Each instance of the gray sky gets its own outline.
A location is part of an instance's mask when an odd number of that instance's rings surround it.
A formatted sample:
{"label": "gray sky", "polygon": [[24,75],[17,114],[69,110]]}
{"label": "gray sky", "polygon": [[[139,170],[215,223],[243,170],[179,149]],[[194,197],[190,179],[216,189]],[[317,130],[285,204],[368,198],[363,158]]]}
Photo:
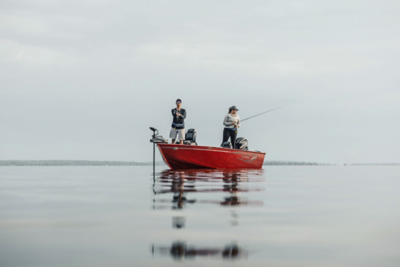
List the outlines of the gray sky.
{"label": "gray sky", "polygon": [[400,1],[221,1],[189,1],[13,0],[0,2],[0,159],[67,159],[152,161],[152,149],[149,126],[157,127],[164,136],[168,136],[175,99],[180,97],[187,112],[186,126],[197,130],[199,144],[219,146],[222,138],[222,121],[230,105],[237,105],[241,119],[275,107],[283,108],[243,123],[238,135],[249,139],[250,149],[265,151],[267,160],[291,160],[335,163],[368,162],[400,162],[400,33]]}

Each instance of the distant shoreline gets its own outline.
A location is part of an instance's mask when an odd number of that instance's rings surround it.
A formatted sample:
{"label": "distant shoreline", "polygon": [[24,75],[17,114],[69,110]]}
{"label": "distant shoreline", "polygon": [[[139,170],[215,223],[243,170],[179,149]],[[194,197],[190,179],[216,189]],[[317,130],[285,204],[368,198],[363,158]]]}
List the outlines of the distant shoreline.
{"label": "distant shoreline", "polygon": [[[0,166],[152,166],[153,162],[139,162],[117,161],[101,161],[79,160],[2,160],[0,162]],[[321,166],[332,165],[330,164],[324,164],[312,162],[307,162],[285,161],[265,161],[263,165],[266,166]],[[157,166],[166,164],[160,161],[155,163]]]}
{"label": "distant shoreline", "polygon": [[344,164],[344,166],[400,166],[400,163],[355,163],[353,164]]}
{"label": "distant shoreline", "polygon": [[[154,163],[150,162],[139,162],[117,161],[101,161],[79,160],[0,160],[0,166],[150,166]],[[156,165],[164,165],[164,162],[156,162]]]}
{"label": "distant shoreline", "polygon": [[[144,162],[122,161],[101,161],[79,160],[0,160],[0,167],[3,166],[152,166],[153,162]],[[311,162],[287,161],[266,161],[262,164],[265,166],[400,166],[400,163],[367,163],[341,164],[331,164]],[[156,166],[165,165],[165,163],[161,161],[157,161]]]}
{"label": "distant shoreline", "polygon": [[334,164],[330,164],[311,162],[307,162],[289,161],[264,161],[263,165],[266,166],[327,166],[336,165]]}

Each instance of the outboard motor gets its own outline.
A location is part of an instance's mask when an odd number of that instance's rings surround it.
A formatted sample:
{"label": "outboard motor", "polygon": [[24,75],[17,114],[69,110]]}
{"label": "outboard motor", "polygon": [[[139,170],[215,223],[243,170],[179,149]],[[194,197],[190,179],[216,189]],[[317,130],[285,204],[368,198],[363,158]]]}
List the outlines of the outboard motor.
{"label": "outboard motor", "polygon": [[242,137],[238,137],[235,141],[235,149],[248,150],[248,143],[247,139]]}
{"label": "outboard motor", "polygon": [[196,139],[197,137],[197,133],[195,129],[188,129],[188,130],[185,135],[185,139],[184,144],[189,145],[197,145]]}
{"label": "outboard motor", "polygon": [[222,143],[221,147],[226,148],[232,148],[232,145],[230,141],[228,141],[223,143]]}

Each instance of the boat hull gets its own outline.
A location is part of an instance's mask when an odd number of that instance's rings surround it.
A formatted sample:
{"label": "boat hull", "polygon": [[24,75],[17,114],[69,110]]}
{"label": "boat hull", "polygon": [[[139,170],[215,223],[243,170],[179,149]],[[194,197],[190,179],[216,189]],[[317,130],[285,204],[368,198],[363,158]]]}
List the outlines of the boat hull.
{"label": "boat hull", "polygon": [[252,151],[205,146],[199,146],[183,145],[159,143],[157,145],[166,164],[172,169],[261,169],[264,161],[265,153]]}

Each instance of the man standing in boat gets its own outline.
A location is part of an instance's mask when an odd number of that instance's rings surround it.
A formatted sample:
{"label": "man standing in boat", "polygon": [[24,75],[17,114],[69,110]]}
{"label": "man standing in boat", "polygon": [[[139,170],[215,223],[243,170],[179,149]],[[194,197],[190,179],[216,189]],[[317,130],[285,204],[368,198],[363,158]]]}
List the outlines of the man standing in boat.
{"label": "man standing in boat", "polygon": [[173,118],[172,127],[170,133],[170,137],[172,140],[172,144],[174,144],[176,139],[179,139],[181,145],[185,139],[185,129],[184,131],[185,126],[184,121],[186,117],[186,113],[185,109],[181,108],[182,103],[181,99],[177,99],[176,102],[176,108],[175,108],[171,110]]}

